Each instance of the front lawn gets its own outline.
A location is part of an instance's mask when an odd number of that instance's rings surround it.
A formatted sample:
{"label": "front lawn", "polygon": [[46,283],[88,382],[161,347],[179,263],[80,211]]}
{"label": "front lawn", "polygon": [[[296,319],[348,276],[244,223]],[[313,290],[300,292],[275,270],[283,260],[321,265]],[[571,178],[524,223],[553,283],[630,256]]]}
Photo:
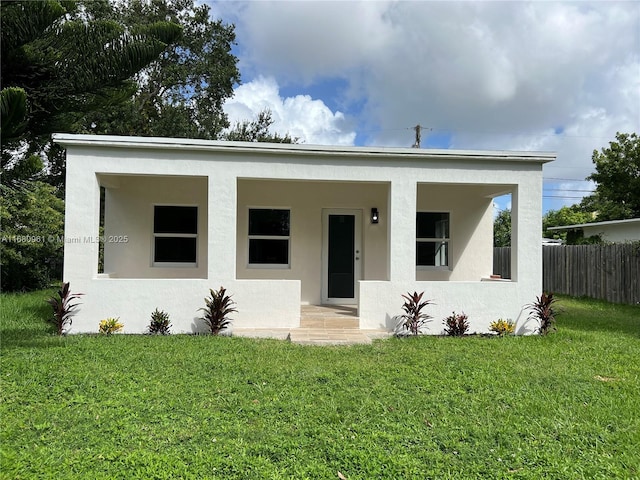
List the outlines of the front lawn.
{"label": "front lawn", "polygon": [[338,471],[347,479],[505,478],[600,479],[640,478],[640,308],[561,298],[558,332],[547,337],[467,338],[427,337],[378,341],[369,346],[335,347],[301,346],[280,341],[183,335],[163,337],[121,335],[56,337],[44,320],[50,309],[43,301],[50,292],[35,292],[27,295],[1,295],[0,474],[3,478],[141,478],[338,479]]}

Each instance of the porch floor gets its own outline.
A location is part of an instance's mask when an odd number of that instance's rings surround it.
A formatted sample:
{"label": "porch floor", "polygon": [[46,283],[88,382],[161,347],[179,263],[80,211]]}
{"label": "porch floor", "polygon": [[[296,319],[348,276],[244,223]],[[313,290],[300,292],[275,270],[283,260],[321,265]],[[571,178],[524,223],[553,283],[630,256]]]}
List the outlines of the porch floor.
{"label": "porch floor", "polygon": [[299,344],[322,345],[336,345],[369,344],[375,339],[390,337],[391,333],[385,330],[360,330],[356,307],[339,305],[301,305],[301,313],[300,328],[288,329],[234,329],[233,335],[238,336],[260,338],[273,338],[287,340]]}

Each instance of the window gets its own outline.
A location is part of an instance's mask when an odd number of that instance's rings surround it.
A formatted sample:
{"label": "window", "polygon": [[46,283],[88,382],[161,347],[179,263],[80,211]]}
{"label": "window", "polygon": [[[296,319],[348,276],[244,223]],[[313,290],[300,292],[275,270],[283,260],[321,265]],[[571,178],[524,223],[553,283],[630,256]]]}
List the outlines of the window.
{"label": "window", "polygon": [[249,239],[249,265],[258,266],[289,266],[290,211],[287,209],[249,209],[249,225],[248,229]]}
{"label": "window", "polygon": [[416,245],[416,265],[430,267],[445,267],[449,266],[449,223],[450,225],[449,213],[418,212],[416,220],[416,230],[417,234]]}
{"label": "window", "polygon": [[182,266],[195,266],[197,257],[197,226],[198,208],[193,206],[163,206],[155,205],[154,210],[154,265],[161,264],[176,264]]}

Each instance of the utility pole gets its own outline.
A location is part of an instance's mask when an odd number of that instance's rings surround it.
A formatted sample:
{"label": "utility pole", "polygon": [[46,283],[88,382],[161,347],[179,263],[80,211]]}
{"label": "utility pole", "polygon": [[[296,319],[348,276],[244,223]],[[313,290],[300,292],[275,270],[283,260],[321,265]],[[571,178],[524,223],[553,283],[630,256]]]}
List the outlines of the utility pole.
{"label": "utility pole", "polygon": [[419,124],[414,127],[415,133],[415,143],[411,146],[414,148],[420,148],[421,136],[421,127]]}
{"label": "utility pole", "polygon": [[[412,128],[415,130],[415,143],[411,146],[414,148],[421,148],[421,130],[426,127],[423,127],[419,124]],[[427,129],[431,131],[431,128]]]}

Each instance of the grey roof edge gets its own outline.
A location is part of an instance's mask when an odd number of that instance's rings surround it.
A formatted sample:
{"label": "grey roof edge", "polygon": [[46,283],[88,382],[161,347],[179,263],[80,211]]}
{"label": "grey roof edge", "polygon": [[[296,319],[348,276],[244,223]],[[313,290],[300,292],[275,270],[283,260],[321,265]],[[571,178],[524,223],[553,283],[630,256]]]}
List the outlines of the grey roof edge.
{"label": "grey roof edge", "polygon": [[378,147],[330,146],[320,145],[244,142],[158,137],[115,136],[99,135],[54,133],[53,141],[63,146],[85,146],[127,148],[177,149],[236,152],[240,153],[249,152],[256,152],[284,154],[361,156],[380,157],[391,156],[407,158],[426,158],[430,159],[445,158],[455,158],[479,160],[526,161],[541,163],[551,162],[556,159],[556,153],[552,152],[524,151],[509,151],[434,149],[425,149],[390,147]]}
{"label": "grey roof edge", "polygon": [[551,230],[555,231],[573,229],[587,227],[597,227],[602,226],[622,224],[633,223],[640,223],[640,218],[632,218],[634,219],[617,220],[597,222],[579,224],[560,226],[550,227],[546,230]]}

